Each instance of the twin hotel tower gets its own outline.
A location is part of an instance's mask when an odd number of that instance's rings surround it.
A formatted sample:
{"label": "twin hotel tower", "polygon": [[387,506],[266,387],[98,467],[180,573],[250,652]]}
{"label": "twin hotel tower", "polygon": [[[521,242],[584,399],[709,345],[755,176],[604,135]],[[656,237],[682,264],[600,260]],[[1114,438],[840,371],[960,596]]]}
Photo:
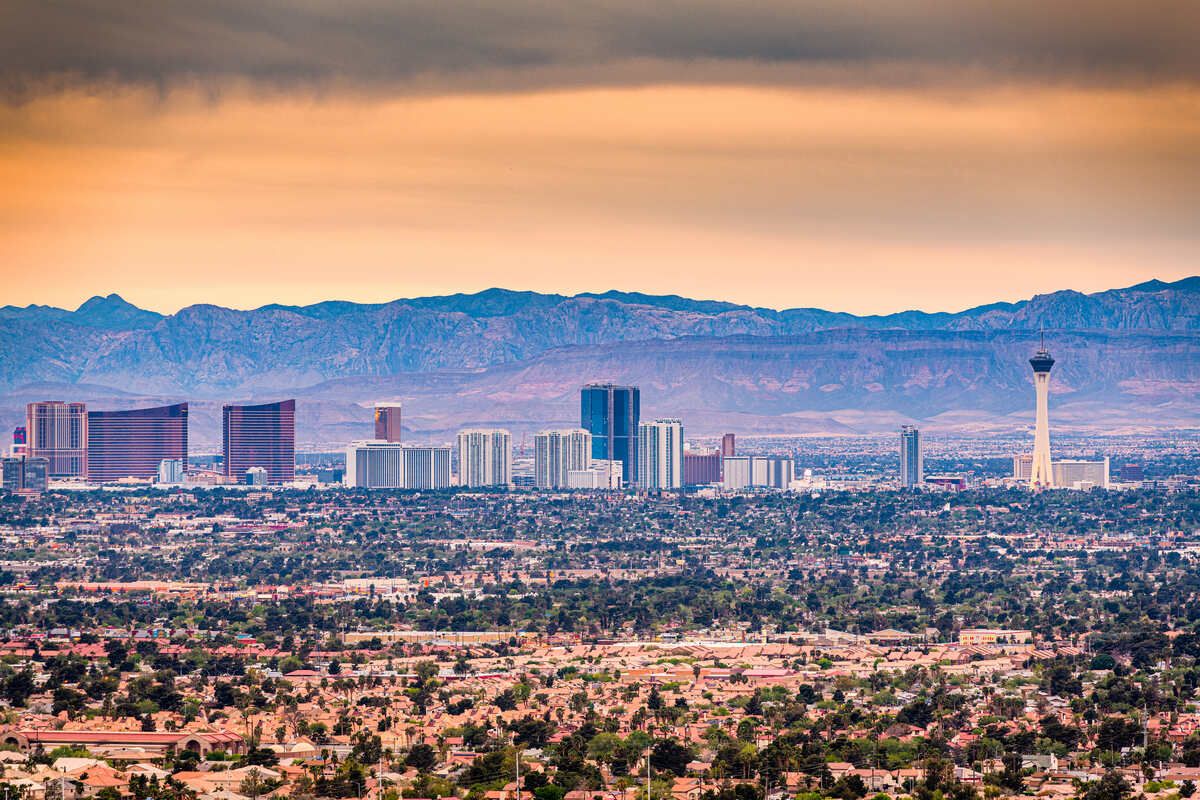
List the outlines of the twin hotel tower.
{"label": "twin hotel tower", "polygon": [[[13,455],[23,459],[26,473],[44,470],[46,478],[83,479],[90,483],[111,483],[129,479],[181,483],[188,464],[188,403],[133,410],[88,411],[85,403],[54,401],[28,403],[25,426],[15,429]],[[248,477],[258,483],[286,483],[295,478],[295,400],[257,405],[227,405],[223,407],[223,449],[225,478],[239,482]],[[35,482],[26,476],[25,484]]]}

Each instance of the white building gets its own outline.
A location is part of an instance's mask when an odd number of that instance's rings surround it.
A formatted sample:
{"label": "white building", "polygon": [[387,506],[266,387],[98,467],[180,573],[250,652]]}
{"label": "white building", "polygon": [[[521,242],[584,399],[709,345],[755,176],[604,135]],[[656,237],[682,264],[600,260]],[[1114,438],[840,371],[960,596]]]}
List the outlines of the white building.
{"label": "white building", "polygon": [[402,447],[403,461],[404,489],[441,489],[451,486],[451,447]]}
{"label": "white building", "polygon": [[671,490],[682,488],[683,433],[681,420],[675,419],[659,419],[652,422],[640,423],[638,433],[638,481],[641,488],[652,490]]}
{"label": "white building", "polygon": [[551,430],[539,432],[534,439],[535,458],[534,473],[534,484],[537,488],[550,489],[576,488],[569,486],[569,473],[576,471],[586,471],[591,468],[592,436],[587,430],[581,429]]}
{"label": "white building", "polygon": [[469,429],[458,432],[457,440],[458,462],[458,485],[468,487],[507,486],[511,484],[512,449],[510,432],[500,429]]}
{"label": "white building", "polygon": [[618,490],[622,488],[622,480],[623,466],[621,462],[599,459],[594,461],[588,469],[568,471],[566,488],[571,489],[596,490]]}
{"label": "white building", "polygon": [[1024,482],[1029,482],[1032,472],[1033,457],[1031,453],[1017,455],[1013,457],[1013,476],[1017,481]]}
{"label": "white building", "polygon": [[731,456],[723,459],[723,489],[733,491],[747,489],[760,488],[784,490],[789,488],[795,477],[793,459],[785,456]]}
{"label": "white building", "polygon": [[245,471],[243,479],[244,484],[252,486],[265,486],[269,485],[269,473],[264,467],[254,466]]}
{"label": "white building", "polygon": [[1110,463],[1108,458],[1099,461],[1075,460],[1062,459],[1052,462],[1053,485],[1058,488],[1074,489],[1109,488],[1109,481]]}
{"label": "white building", "polygon": [[382,440],[353,441],[347,448],[344,481],[346,487],[390,489],[405,488],[403,449],[399,443]]}
{"label": "white building", "polygon": [[185,477],[185,465],[183,459],[167,459],[160,461],[158,469],[157,483],[167,485],[174,485],[183,484]]}
{"label": "white building", "polygon": [[[1084,489],[1096,487],[1110,488],[1110,465],[1109,458],[1097,461],[1064,459],[1052,461],[1050,471],[1051,481],[1042,488],[1050,488]],[[1017,481],[1029,483],[1032,479],[1033,466],[1035,462],[1033,454],[1022,454],[1013,457],[1013,476]]]}

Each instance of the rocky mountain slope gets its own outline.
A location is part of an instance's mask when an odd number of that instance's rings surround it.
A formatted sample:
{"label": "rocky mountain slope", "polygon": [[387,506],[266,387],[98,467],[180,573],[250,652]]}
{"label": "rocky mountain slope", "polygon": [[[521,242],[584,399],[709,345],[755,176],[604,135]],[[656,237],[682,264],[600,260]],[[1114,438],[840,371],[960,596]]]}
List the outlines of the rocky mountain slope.
{"label": "rocky mountain slope", "polygon": [[136,308],[118,297],[93,298],[74,312],[40,306],[0,308],[0,422],[17,421],[21,402],[53,395],[116,407],[154,400],[188,399],[196,403],[197,441],[207,440],[207,408],[223,401],[294,395],[302,398],[301,439],[331,443],[367,433],[360,405],[379,397],[405,397],[411,426],[432,436],[470,422],[498,422],[524,429],[574,418],[578,383],[602,378],[641,384],[647,413],[686,414],[696,427],[717,429],[735,421],[758,430],[839,432],[892,426],[898,420],[1005,419],[1030,407],[1027,358],[1043,328],[1059,361],[1054,374],[1056,404],[1079,409],[1080,421],[1146,417],[1165,427],[1200,427],[1200,277],[1172,283],[1153,282],[1091,295],[1067,291],[950,314],[909,312],[879,317],[860,317],[815,309],[769,310],[716,302],[612,292],[568,297],[502,290],[371,304],[329,302],[303,307],[270,306],[246,312],[199,304],[167,316]]}

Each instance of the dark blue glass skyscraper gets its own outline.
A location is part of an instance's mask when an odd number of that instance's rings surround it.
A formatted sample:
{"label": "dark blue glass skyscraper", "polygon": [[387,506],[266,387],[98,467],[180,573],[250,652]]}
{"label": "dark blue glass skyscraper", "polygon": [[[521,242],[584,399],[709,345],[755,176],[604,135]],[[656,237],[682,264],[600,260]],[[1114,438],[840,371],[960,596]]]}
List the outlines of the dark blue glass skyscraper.
{"label": "dark blue glass skyscraper", "polygon": [[638,483],[637,466],[637,440],[640,417],[640,392],[637,387],[608,384],[588,384],[581,389],[581,427],[592,434],[592,459],[616,460],[622,462],[622,476],[626,485]]}

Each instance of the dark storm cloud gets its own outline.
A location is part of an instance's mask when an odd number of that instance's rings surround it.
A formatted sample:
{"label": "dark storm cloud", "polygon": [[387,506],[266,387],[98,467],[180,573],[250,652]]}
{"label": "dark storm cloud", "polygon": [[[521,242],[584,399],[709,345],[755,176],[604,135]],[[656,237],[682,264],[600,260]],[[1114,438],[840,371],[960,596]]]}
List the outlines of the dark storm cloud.
{"label": "dark storm cloud", "polygon": [[649,80],[812,81],[946,80],[962,75],[987,80],[1024,79],[1094,83],[1200,81],[1200,4],[1193,0],[805,0],[745,2],[706,0],[572,0],[563,3],[532,0],[289,0],[6,0],[0,8],[0,79],[11,97],[71,83],[136,83],[166,87],[189,82],[215,87],[239,79],[267,87],[338,85],[364,89],[512,88],[522,85],[630,84]]}

